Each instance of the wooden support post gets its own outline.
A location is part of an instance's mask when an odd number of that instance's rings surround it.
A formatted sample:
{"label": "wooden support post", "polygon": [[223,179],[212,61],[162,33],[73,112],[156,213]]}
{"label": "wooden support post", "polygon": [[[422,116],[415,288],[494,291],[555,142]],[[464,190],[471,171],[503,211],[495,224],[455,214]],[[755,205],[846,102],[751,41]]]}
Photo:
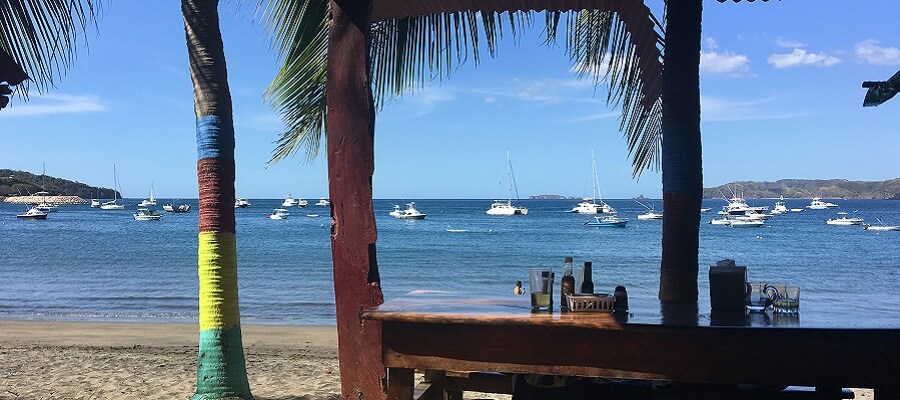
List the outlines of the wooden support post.
{"label": "wooden support post", "polygon": [[425,370],[424,377],[425,381],[430,383],[428,388],[419,398],[419,400],[444,400],[445,394],[444,395],[446,376],[446,372],[441,370]]}
{"label": "wooden support post", "polygon": [[384,399],[386,395],[384,384],[386,372],[381,357],[381,325],[376,321],[362,321],[359,316],[363,308],[380,305],[383,301],[375,249],[376,229],[372,204],[372,177],[374,170],[374,127],[375,115],[369,75],[369,31],[372,0],[330,0],[331,18],[328,31],[327,92],[327,118],[326,122],[329,178],[332,221],[332,251],[342,395],[344,399]]}
{"label": "wooden support post", "polygon": [[389,368],[388,372],[387,400],[412,400],[414,391],[414,369],[400,368]]}

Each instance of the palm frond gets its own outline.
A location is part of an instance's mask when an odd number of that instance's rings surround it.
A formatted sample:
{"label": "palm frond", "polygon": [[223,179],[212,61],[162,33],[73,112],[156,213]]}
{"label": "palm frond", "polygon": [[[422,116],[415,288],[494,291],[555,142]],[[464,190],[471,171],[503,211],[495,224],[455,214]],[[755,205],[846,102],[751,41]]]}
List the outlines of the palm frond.
{"label": "palm frond", "polygon": [[624,6],[622,10],[589,10],[577,12],[547,12],[546,17],[546,44],[555,43],[561,19],[565,18],[567,52],[580,78],[591,78],[595,86],[608,85],[607,103],[621,108],[620,129],[625,136],[633,166],[633,176],[638,177],[644,171],[650,169],[658,170],[661,158],[662,123],[660,87],[661,75],[659,46],[662,42],[661,35],[656,32],[660,24],[643,4]]}
{"label": "palm frond", "polygon": [[[77,43],[81,40],[80,35],[86,35],[88,26],[95,25],[101,9],[99,0],[8,0],[0,3],[0,47],[21,65],[39,91],[43,91],[49,86],[54,86],[60,75],[71,66],[76,56]],[[25,84],[23,94],[27,95],[28,84]]]}

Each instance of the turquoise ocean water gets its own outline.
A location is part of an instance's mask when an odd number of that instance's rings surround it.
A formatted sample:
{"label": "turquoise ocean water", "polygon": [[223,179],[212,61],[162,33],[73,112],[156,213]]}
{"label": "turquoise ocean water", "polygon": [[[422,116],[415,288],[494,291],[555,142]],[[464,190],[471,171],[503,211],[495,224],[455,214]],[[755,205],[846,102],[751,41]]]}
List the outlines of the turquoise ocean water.
{"label": "turquoise ocean water", "polygon": [[[131,215],[138,200],[130,199],[126,211],[102,211],[85,205],[62,206],[45,221],[16,220],[23,206],[0,203],[0,319],[107,320],[170,322],[193,322],[197,316],[196,235],[197,229],[196,199],[189,214],[167,214],[158,222],[133,221]],[[611,292],[616,285],[625,285],[633,303],[656,297],[661,246],[661,221],[639,221],[635,217],[646,209],[632,200],[606,200],[630,221],[625,229],[585,227],[588,216],[566,213],[577,200],[523,200],[516,203],[529,208],[528,216],[494,217],[484,214],[491,200],[420,200],[415,205],[429,217],[418,221],[397,220],[387,215],[393,204],[403,204],[407,200],[375,200],[378,231],[377,255],[386,300],[416,289],[450,290],[476,294],[506,295],[511,292],[516,279],[527,283],[527,268],[538,266],[560,267],[564,256],[574,256],[576,265],[592,260],[596,290]],[[708,266],[726,257],[748,267],[749,280],[797,284],[801,287],[801,314],[864,313],[871,316],[900,319],[900,232],[871,232],[858,227],[829,226],[823,222],[840,211],[857,214],[874,224],[877,217],[892,225],[900,225],[900,201],[876,200],[830,200],[841,206],[831,210],[810,210],[773,217],[762,228],[731,228],[707,224],[725,202],[721,200],[704,200],[704,207],[713,207],[702,216],[700,247],[700,311],[708,311]],[[265,218],[282,200],[251,199],[253,207],[237,210],[240,306],[244,323],[298,324],[335,324],[328,209],[320,207],[291,208],[292,216],[284,221]],[[809,205],[809,199],[788,200],[789,209]],[[749,200],[750,205],[774,205],[774,200]],[[308,212],[322,215],[316,219],[305,216]],[[661,212],[661,201],[650,201]]]}

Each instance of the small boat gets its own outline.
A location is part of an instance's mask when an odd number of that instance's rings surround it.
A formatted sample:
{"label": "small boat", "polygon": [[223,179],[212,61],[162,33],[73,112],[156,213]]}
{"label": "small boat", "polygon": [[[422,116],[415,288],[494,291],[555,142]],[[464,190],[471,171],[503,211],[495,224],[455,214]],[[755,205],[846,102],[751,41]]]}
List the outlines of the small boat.
{"label": "small boat", "polygon": [[392,216],[399,219],[425,219],[427,214],[419,212],[415,207],[415,202],[407,203],[407,209],[403,210],[396,214],[395,211],[399,210],[399,206],[395,207],[395,210],[391,212]]}
{"label": "small boat", "polygon": [[506,176],[508,197],[506,201],[500,200],[494,200],[488,210],[486,210],[486,214],[491,215],[505,216],[520,215],[527,215],[529,209],[522,207],[513,206],[511,200],[514,187],[518,198],[518,193],[513,172],[508,148],[507,150],[507,157]]}
{"label": "small boat", "polygon": [[41,211],[49,213],[50,212],[56,212],[58,208],[58,206],[54,204],[50,203],[43,202],[38,204],[34,207]]}
{"label": "small boat", "polygon": [[150,188],[149,198],[145,199],[140,200],[142,201],[138,204],[138,207],[152,207],[157,205],[157,201],[155,197],[153,191],[153,187],[151,183],[151,190]]}
{"label": "small boat", "polygon": [[320,198],[319,200],[315,205],[317,206],[321,206],[325,207],[330,206],[331,203],[330,202],[328,199],[323,197],[324,198]]}
{"label": "small boat", "polygon": [[103,210],[122,210],[124,209],[124,205],[118,204],[116,199],[109,201],[108,201],[101,204],[100,208]]}
{"label": "small boat", "polygon": [[400,205],[396,204],[393,207],[392,211],[389,212],[389,216],[396,218],[400,218],[398,217],[403,214],[403,210],[400,209]]}
{"label": "small boat", "polygon": [[793,212],[802,212],[805,210],[802,208],[791,208],[790,211]]}
{"label": "small boat", "polygon": [[743,220],[737,219],[732,221],[727,225],[730,227],[760,227],[764,225],[764,221],[760,220]]}
{"label": "small boat", "polygon": [[308,202],[306,199],[302,198],[299,198],[297,202],[297,206],[301,208],[304,208],[308,206]]}
{"label": "small boat", "polygon": [[22,214],[18,214],[16,217],[19,219],[38,220],[43,220],[47,219],[48,213],[40,210],[35,207],[32,207]]}
{"label": "small boat", "polygon": [[848,217],[846,212],[839,212],[838,215],[842,215],[838,218],[834,218],[826,220],[826,224],[833,225],[849,226],[850,225],[862,225],[864,221],[863,218],[857,217]]}
{"label": "small boat", "polygon": [[462,229],[446,229],[447,232],[455,233],[459,233],[468,232],[468,230]]}
{"label": "small boat", "polygon": [[805,207],[811,209],[825,209],[834,207],[838,207],[838,205],[833,203],[823,201],[818,197],[813,197],[810,204]]}
{"label": "small boat", "polygon": [[295,206],[299,203],[290,195],[292,194],[288,193],[287,197],[283,200],[282,205],[284,207],[290,207]]}
{"label": "small boat", "polygon": [[100,201],[97,199],[91,199],[90,206],[92,208],[99,208],[101,205]]}
{"label": "small boat", "polygon": [[879,218],[877,218],[879,225],[874,225],[864,224],[864,229],[874,231],[900,231],[900,226],[895,226],[887,225]]}
{"label": "small boat", "polygon": [[320,217],[319,216],[319,214],[308,214],[305,216],[312,218]]}
{"label": "small boat", "polygon": [[638,215],[637,218],[639,220],[659,220],[663,218],[663,214],[659,213],[656,213],[653,207],[647,204],[645,204],[637,200],[634,200],[646,208],[647,212]]}
{"label": "small boat", "polygon": [[234,208],[246,208],[251,206],[251,203],[245,198],[239,198],[235,200]]}
{"label": "small boat", "polygon": [[162,219],[162,214],[158,213],[154,210],[146,208],[138,208],[136,213],[133,213],[134,220],[143,221],[156,221]]}
{"label": "small boat", "polygon": [[290,214],[289,214],[288,210],[281,208],[278,208],[274,209],[272,214],[266,217],[270,219],[275,219],[279,220],[288,218]]}
{"label": "small boat", "polygon": [[771,211],[771,214],[775,214],[775,215],[788,213],[789,211],[784,202],[783,196],[782,196],[779,201],[776,202],[774,207]]}
{"label": "small boat", "polygon": [[[592,197],[583,198],[583,201],[572,208],[570,212],[584,214],[617,214],[616,210],[602,200],[599,187],[599,182],[594,155],[592,150],[592,178],[593,182]],[[599,203],[594,199],[599,197]]]}
{"label": "small boat", "polygon": [[185,212],[189,211],[191,206],[187,203],[176,206],[171,203],[167,203],[162,206],[163,209],[167,212],[173,212],[178,213]]}
{"label": "small boat", "polygon": [[730,225],[733,221],[734,220],[726,218],[722,218],[716,219],[715,218],[711,220],[710,219],[709,224],[716,225]]}
{"label": "small boat", "polygon": [[585,226],[600,227],[615,227],[624,228],[628,221],[628,219],[612,215],[606,216],[595,216],[593,221],[589,221],[584,223]]}
{"label": "small boat", "polygon": [[700,208],[700,212],[707,212],[711,210],[711,208]]}

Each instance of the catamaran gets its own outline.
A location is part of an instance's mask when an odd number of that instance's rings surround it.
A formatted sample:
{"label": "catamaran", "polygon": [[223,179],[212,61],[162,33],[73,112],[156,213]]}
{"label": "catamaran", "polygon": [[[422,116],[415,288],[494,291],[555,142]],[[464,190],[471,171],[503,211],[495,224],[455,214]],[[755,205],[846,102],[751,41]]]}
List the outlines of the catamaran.
{"label": "catamaran", "polygon": [[517,207],[512,205],[511,198],[514,189],[518,200],[518,193],[514,175],[509,154],[509,149],[507,149],[507,166],[506,170],[508,198],[506,201],[500,200],[494,200],[490,208],[485,212],[489,215],[507,216],[516,215],[527,215],[529,209],[522,207]]}
{"label": "catamaran", "polygon": [[[572,213],[589,214],[615,214],[617,211],[602,200],[600,193],[594,154],[592,150],[592,179],[593,181],[592,196],[587,198],[583,198],[583,201],[575,206],[571,211]],[[599,198],[599,204],[597,201]]]}

